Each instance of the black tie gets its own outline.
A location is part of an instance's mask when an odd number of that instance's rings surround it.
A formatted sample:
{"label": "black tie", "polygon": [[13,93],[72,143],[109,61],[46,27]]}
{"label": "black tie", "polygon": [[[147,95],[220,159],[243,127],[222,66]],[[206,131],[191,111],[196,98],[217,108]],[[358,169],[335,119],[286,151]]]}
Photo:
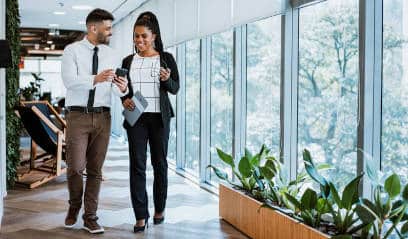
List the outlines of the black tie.
{"label": "black tie", "polygon": [[[93,49],[94,51],[92,65],[92,75],[97,75],[98,69],[98,57],[97,53],[98,51],[98,47],[96,47]],[[90,89],[89,94],[87,106],[89,108],[93,107],[95,95],[95,88],[91,90]]]}

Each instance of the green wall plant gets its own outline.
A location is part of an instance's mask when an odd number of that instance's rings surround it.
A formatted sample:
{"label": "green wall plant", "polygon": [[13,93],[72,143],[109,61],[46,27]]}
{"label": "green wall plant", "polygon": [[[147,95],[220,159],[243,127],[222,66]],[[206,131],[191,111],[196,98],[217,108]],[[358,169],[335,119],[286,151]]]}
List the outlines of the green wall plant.
{"label": "green wall plant", "polygon": [[19,88],[19,73],[20,45],[20,36],[19,32],[20,22],[20,18],[17,0],[6,0],[6,38],[10,43],[12,58],[12,67],[6,69],[6,135],[7,147],[6,151],[7,157],[7,181],[8,187],[13,186],[17,175],[16,170],[20,159],[19,146],[19,139],[21,126],[19,120],[14,112],[14,107],[18,104],[19,98],[17,93]]}

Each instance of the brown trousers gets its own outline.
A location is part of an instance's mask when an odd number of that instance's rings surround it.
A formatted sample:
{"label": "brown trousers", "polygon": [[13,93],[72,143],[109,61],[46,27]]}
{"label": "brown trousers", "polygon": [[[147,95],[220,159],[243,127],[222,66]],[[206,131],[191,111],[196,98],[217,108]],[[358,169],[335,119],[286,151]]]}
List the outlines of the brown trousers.
{"label": "brown trousers", "polygon": [[82,204],[83,188],[83,172],[85,168],[87,173],[84,199],[84,219],[96,217],[96,214],[101,181],[102,181],[102,168],[105,158],[110,137],[111,121],[110,112],[96,113],[85,113],[72,111],[67,114],[66,146],[67,160],[67,175],[69,195],[69,203],[71,207],[80,208]]}

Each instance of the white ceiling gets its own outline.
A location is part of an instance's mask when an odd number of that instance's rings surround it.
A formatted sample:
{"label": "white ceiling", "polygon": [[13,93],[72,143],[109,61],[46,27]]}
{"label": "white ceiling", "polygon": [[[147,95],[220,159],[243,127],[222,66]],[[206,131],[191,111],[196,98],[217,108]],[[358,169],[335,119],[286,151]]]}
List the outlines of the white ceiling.
{"label": "white ceiling", "polygon": [[[76,10],[72,9],[72,6],[77,5],[88,5],[94,8],[101,8],[112,12],[115,18],[114,24],[115,23],[127,15],[147,0],[96,0],[92,1],[88,0],[19,0],[19,7],[21,19],[21,27],[28,28],[39,28],[58,29],[77,30],[86,31],[84,23],[87,15],[91,10]],[[54,11],[65,12],[65,15],[55,15]],[[57,24],[60,26],[51,26],[48,24]]]}

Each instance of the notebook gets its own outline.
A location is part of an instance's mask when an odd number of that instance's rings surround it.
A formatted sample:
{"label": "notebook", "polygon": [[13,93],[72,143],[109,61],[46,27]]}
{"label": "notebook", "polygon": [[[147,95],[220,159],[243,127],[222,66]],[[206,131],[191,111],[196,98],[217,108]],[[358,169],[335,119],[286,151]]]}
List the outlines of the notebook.
{"label": "notebook", "polygon": [[124,115],[125,119],[129,124],[132,128],[142,113],[144,112],[148,105],[148,103],[147,101],[140,92],[141,91],[136,91],[132,99],[135,104],[135,106],[134,110],[132,110],[124,109],[123,113],[122,114]]}

